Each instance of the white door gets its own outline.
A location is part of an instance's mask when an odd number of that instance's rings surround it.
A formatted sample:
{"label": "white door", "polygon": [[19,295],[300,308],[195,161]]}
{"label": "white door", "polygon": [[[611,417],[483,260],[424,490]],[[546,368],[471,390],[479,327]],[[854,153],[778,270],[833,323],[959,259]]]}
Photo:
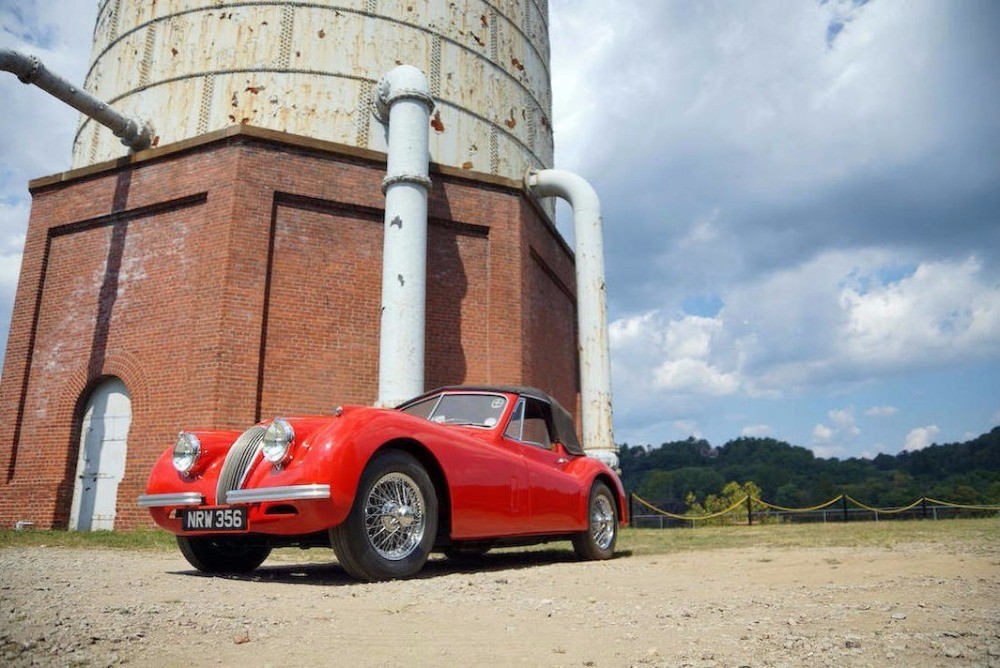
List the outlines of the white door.
{"label": "white door", "polygon": [[87,403],[82,421],[79,454],[70,519],[70,530],[113,530],[116,509],[117,488],[124,475],[128,433],[131,420],[131,401],[125,385],[120,379],[112,378],[102,383],[94,389]]}

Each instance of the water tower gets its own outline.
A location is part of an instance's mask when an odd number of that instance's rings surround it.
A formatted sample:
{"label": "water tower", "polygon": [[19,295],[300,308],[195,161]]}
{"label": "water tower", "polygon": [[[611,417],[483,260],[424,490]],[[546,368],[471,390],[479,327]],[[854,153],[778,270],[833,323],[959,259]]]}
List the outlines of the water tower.
{"label": "water tower", "polygon": [[[371,109],[374,84],[389,70],[404,62],[425,71],[435,103],[430,146],[432,159],[439,164],[520,180],[529,167],[551,167],[553,154],[547,1],[493,3],[482,0],[382,2],[363,0],[328,2],[225,2],[189,0],[155,3],[138,0],[103,0],[99,6],[92,61],[84,87],[126,114],[153,121],[160,145],[172,143],[236,125],[248,125],[382,152],[386,149],[383,129],[373,119]],[[82,122],[74,143],[74,168],[118,157],[123,152],[116,137],[93,121]]]}
{"label": "water tower", "polygon": [[[9,426],[0,437],[0,526],[20,521],[82,529],[135,527],[149,520],[135,504],[153,462],[183,427],[214,425],[238,430],[275,413],[327,412],[341,403],[372,404],[378,396],[383,279],[383,244],[393,228],[387,214],[387,121],[374,110],[385,74],[405,63],[424,72],[429,93],[426,135],[430,185],[426,203],[426,296],[420,381],[426,388],[455,383],[525,384],[542,388],[571,408],[580,401],[575,258],[536,199],[524,190],[526,170],[551,167],[552,141],[546,0],[498,3],[475,0],[283,2],[101,0],[85,88],[122,114],[151,128],[152,147],[132,153],[105,126],[83,116],[74,139],[72,171],[31,181],[33,202],[0,391],[0,421]],[[403,173],[402,181],[427,179]]]}

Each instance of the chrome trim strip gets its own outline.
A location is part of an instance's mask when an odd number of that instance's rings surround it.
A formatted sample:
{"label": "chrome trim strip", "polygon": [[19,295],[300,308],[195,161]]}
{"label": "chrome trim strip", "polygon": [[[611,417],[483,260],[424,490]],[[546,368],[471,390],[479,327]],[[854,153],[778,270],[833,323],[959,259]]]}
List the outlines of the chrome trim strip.
{"label": "chrome trim strip", "polygon": [[203,503],[203,497],[200,493],[194,492],[185,492],[181,493],[146,494],[138,496],[137,503],[140,507],[160,507],[186,505],[199,505]]}
{"label": "chrome trim strip", "polygon": [[295,500],[330,499],[330,486],[326,484],[308,484],[287,486],[237,490],[229,491],[226,495],[225,502],[229,504]]}

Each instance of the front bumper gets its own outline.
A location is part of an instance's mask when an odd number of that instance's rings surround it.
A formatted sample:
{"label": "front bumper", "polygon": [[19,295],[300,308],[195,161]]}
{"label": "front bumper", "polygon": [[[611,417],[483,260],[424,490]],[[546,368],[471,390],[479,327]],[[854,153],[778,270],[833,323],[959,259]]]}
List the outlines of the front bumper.
{"label": "front bumper", "polygon": [[[236,490],[227,492],[225,503],[253,503],[302,500],[330,499],[330,486],[326,484],[307,484],[277,487]],[[139,496],[137,502],[139,506],[149,508],[200,505],[204,502],[204,497],[200,493],[194,492],[178,493],[147,494]]]}
{"label": "front bumper", "polygon": [[250,503],[307,500],[330,499],[330,486],[326,484],[306,484],[289,486],[234,490],[225,494],[227,503]]}
{"label": "front bumper", "polygon": [[201,505],[205,499],[200,493],[194,492],[180,493],[146,494],[139,496],[137,502],[140,507],[150,508],[197,505]]}

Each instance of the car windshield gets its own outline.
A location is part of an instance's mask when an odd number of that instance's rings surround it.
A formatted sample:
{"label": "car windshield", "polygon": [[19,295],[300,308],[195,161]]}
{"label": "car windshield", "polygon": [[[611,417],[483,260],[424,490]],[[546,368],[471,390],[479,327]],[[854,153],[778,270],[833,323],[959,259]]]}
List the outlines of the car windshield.
{"label": "car windshield", "polygon": [[403,412],[422,417],[436,423],[444,424],[492,428],[498,424],[507,403],[507,398],[501,395],[477,393],[444,393],[401,408]]}

